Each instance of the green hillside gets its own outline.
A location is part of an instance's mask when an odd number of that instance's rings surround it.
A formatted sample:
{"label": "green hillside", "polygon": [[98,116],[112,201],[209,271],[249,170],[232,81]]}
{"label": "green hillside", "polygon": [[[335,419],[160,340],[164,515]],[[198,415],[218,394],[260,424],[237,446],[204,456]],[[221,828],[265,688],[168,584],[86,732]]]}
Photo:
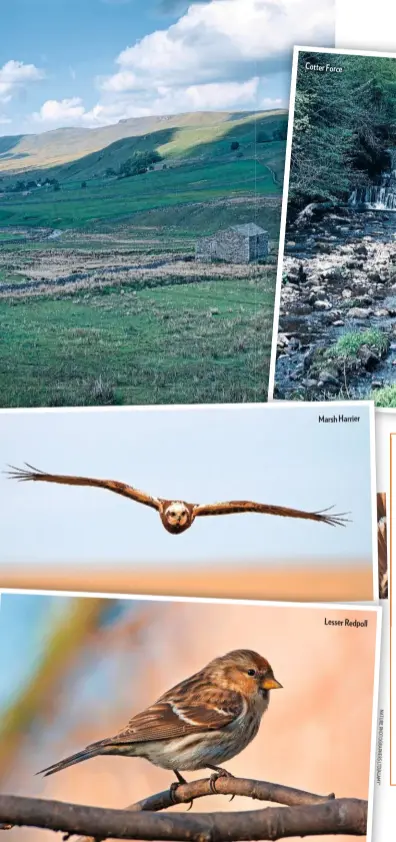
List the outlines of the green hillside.
{"label": "green hillside", "polygon": [[0,138],[0,174],[13,174],[56,167],[100,152],[118,141],[130,140],[133,146],[139,139],[150,144],[150,136],[157,134],[159,140],[164,139],[164,154],[172,156],[186,153],[207,144],[219,143],[222,138],[243,137],[251,133],[252,137],[259,127],[278,125],[286,120],[286,112],[275,111],[258,113],[250,112],[200,112],[169,116],[159,116],[131,119],[97,129],[65,128],[39,134]]}
{"label": "green hillside", "polygon": [[[134,217],[137,224],[152,224],[147,214],[157,213],[156,224],[170,226],[175,225],[193,234],[218,229],[220,212],[223,224],[250,220],[254,211],[251,203],[256,196],[280,196],[284,161],[286,115],[278,112],[268,112],[257,115],[234,115],[215,123],[213,114],[207,115],[208,123],[204,122],[202,115],[190,115],[192,126],[184,115],[184,127],[171,127],[117,140],[105,148],[56,167],[2,176],[0,202],[0,226],[18,226],[64,228],[118,222]],[[147,167],[147,171],[131,177],[119,177],[126,163],[144,160],[148,154],[159,160]],[[216,205],[221,201],[228,202],[227,207],[222,209]],[[158,218],[158,212],[164,212],[164,219]],[[200,125],[192,120],[200,116]]]}

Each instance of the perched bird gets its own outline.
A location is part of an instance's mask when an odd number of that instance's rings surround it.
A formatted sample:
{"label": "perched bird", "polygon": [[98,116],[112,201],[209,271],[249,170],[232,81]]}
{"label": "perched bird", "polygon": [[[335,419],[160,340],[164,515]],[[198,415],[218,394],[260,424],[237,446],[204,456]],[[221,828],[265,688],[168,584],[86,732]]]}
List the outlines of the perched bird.
{"label": "perched bird", "polygon": [[197,504],[151,496],[133,487],[118,481],[45,473],[27,464],[28,470],[17,468],[10,466],[11,470],[7,472],[10,478],[22,481],[38,481],[80,486],[91,486],[109,490],[157,510],[159,514],[163,525],[170,534],[179,534],[190,528],[196,517],[215,515],[226,515],[240,513],[257,513],[312,520],[329,524],[333,526],[346,524],[347,520],[343,514],[326,514],[330,509],[313,512],[307,512],[296,509],[248,501],[232,501],[209,504]]}
{"label": "perched bird", "polygon": [[[133,717],[125,728],[115,736],[90,744],[83,750],[41,771],[46,776],[99,755],[114,755],[145,758],[155,765],[174,772],[179,783],[186,783],[179,771],[208,768],[214,772],[210,781],[215,781],[217,777],[230,775],[227,771],[217,766],[241,752],[257,734],[263,714],[268,707],[270,691],[282,687],[275,677],[268,661],[254,651],[241,649],[216,658],[201,670],[169,690],[152,705]],[[172,791],[179,785],[175,783],[171,786]]]}

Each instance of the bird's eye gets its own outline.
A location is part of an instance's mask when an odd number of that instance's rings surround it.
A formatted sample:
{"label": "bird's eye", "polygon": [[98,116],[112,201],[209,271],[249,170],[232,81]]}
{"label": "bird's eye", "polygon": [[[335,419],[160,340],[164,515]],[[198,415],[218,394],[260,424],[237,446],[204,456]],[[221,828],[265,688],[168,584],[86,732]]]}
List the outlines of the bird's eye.
{"label": "bird's eye", "polygon": [[256,670],[254,669],[249,669],[247,672],[248,675],[251,676],[255,676],[256,674]]}

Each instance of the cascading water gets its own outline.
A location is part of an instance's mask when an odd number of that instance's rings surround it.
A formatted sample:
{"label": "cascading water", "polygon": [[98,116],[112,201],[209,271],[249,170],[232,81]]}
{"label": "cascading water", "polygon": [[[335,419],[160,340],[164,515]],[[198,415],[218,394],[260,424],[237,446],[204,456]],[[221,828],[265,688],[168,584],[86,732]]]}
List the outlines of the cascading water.
{"label": "cascading water", "polygon": [[348,200],[348,205],[352,207],[364,208],[374,210],[396,211],[396,150],[390,150],[391,162],[391,169],[382,174],[379,185],[373,186],[357,188],[353,190]]}

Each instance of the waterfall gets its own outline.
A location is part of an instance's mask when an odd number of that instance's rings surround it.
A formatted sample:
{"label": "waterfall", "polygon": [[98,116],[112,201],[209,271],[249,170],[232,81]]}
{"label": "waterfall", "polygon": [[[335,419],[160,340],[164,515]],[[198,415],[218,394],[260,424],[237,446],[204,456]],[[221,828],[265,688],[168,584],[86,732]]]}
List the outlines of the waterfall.
{"label": "waterfall", "polygon": [[396,150],[389,150],[391,158],[391,169],[382,173],[379,184],[366,187],[355,188],[352,192],[348,200],[348,205],[352,207],[357,207],[375,210],[396,211]]}

